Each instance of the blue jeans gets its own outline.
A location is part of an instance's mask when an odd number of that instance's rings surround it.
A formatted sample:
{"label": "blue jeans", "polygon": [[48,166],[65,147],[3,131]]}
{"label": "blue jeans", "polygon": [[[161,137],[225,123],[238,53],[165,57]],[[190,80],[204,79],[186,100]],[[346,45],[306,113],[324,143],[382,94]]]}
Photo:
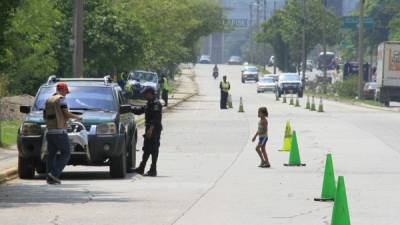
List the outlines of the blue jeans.
{"label": "blue jeans", "polygon": [[[61,174],[63,170],[68,163],[71,155],[68,135],[67,133],[59,134],[50,134],[48,133],[46,137],[47,139],[47,147],[48,151],[47,160],[47,172],[52,174],[54,176],[59,177]],[[59,151],[60,155],[56,156]]]}

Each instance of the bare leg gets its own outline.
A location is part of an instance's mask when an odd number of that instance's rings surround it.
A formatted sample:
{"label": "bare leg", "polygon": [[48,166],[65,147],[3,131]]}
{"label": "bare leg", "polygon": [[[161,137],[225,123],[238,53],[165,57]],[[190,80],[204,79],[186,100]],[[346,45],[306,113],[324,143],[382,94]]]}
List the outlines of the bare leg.
{"label": "bare leg", "polygon": [[258,154],[261,160],[261,163],[265,162],[264,161],[263,154],[261,150],[261,146],[259,145],[257,145],[256,150],[256,151]]}
{"label": "bare leg", "polygon": [[264,159],[264,161],[266,165],[266,166],[270,166],[270,165],[266,151],[265,145],[264,144],[261,148],[262,155]]}

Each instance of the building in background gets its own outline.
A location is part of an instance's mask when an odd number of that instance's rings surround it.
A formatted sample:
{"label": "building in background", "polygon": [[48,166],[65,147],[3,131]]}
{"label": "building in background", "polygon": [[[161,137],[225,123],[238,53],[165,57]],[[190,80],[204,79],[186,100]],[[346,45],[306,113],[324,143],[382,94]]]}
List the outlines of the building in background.
{"label": "building in background", "polygon": [[356,10],[358,6],[359,0],[343,0],[343,9],[342,11],[344,16],[347,15],[348,15],[352,12]]}
{"label": "building in background", "polygon": [[327,7],[332,10],[335,14],[335,15],[339,16],[343,16],[343,0],[328,0],[327,3]]}
{"label": "building in background", "polygon": [[[210,55],[211,59],[213,63],[224,63],[228,61],[229,57],[233,55],[242,56],[242,50],[245,45],[249,43],[249,39],[253,38],[251,34],[255,27],[271,16],[275,10],[283,7],[285,3],[285,0],[230,0],[221,0],[220,2],[226,10],[227,14],[228,23],[232,23],[235,24],[234,29],[223,33],[215,33],[211,35],[203,40],[202,55]],[[258,1],[259,5],[256,5]]]}

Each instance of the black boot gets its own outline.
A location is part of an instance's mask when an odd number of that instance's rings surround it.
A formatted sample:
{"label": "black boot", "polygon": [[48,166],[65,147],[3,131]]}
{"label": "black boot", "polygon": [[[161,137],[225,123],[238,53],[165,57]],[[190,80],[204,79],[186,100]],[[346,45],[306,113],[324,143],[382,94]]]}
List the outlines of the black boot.
{"label": "black boot", "polygon": [[144,174],[145,167],[145,163],[141,162],[139,166],[140,167],[138,167],[132,171],[135,173],[142,175]]}
{"label": "black boot", "polygon": [[157,175],[157,171],[156,166],[152,165],[150,169],[144,176],[156,177]]}

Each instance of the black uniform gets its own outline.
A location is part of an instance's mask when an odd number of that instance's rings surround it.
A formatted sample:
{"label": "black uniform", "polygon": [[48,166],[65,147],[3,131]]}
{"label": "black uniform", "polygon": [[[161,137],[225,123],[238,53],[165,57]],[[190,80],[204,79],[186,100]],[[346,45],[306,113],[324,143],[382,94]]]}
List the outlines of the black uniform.
{"label": "black uniform", "polygon": [[[148,101],[146,105],[141,107],[136,107],[132,108],[132,112],[137,115],[141,115],[141,114],[145,113],[145,132],[144,137],[143,152],[142,161],[139,166],[135,171],[143,175],[147,161],[151,154],[152,158],[152,163],[151,168],[148,174],[151,175],[156,175],[156,168],[159,152],[161,132],[162,130],[162,106],[158,99],[154,98],[153,100]],[[151,127],[153,127],[153,132],[151,137],[147,139],[146,135]]]}

